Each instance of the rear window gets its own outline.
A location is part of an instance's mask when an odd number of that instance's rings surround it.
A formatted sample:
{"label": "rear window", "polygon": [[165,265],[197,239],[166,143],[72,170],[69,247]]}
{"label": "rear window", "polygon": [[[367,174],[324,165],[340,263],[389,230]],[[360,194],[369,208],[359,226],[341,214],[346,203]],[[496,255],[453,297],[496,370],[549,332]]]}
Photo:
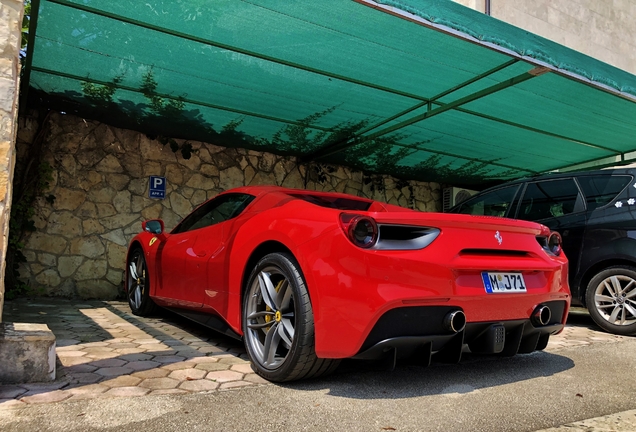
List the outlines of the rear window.
{"label": "rear window", "polygon": [[610,203],[627,185],[633,178],[627,175],[616,176],[608,175],[595,175],[593,176],[582,176],[577,178],[586,200],[588,210],[592,210]]}
{"label": "rear window", "polygon": [[527,185],[520,207],[518,217],[520,219],[535,221],[553,217],[558,217],[583,210],[583,206],[578,189],[574,181],[570,178],[532,182]]}
{"label": "rear window", "polygon": [[323,195],[303,194],[289,194],[292,196],[322,207],[330,208],[339,210],[362,211],[367,211],[373,202],[352,199],[340,197]]}

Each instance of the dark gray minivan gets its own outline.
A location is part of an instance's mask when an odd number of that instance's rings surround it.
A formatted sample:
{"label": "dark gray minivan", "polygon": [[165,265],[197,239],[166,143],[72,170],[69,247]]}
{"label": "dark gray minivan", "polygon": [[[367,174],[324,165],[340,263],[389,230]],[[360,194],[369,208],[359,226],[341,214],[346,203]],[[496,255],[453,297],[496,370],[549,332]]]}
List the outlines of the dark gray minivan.
{"label": "dark gray minivan", "polygon": [[582,305],[588,308],[591,316],[598,325],[608,332],[623,335],[636,335],[636,169],[625,168],[545,175],[513,181],[484,191],[453,207],[450,212],[467,214],[506,217],[540,222],[562,235],[562,248],[569,260],[569,278],[573,305]]}

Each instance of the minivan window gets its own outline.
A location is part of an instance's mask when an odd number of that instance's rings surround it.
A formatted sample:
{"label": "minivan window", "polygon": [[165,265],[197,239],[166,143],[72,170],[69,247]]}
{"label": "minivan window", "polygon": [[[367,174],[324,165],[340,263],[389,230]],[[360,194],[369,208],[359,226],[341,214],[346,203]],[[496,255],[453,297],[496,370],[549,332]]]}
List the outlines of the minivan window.
{"label": "minivan window", "polygon": [[578,211],[583,210],[583,206],[578,187],[572,178],[550,180],[528,183],[519,208],[517,218],[527,220],[535,221],[553,217],[557,217],[569,214]]}
{"label": "minivan window", "polygon": [[607,175],[581,176],[577,178],[586,200],[588,210],[592,210],[610,203],[624,188],[632,180],[632,176],[613,176]]}
{"label": "minivan window", "polygon": [[492,216],[505,217],[513,199],[520,185],[513,185],[507,187],[501,188],[482,195],[481,194],[464,202],[455,212],[457,213],[484,216]]}

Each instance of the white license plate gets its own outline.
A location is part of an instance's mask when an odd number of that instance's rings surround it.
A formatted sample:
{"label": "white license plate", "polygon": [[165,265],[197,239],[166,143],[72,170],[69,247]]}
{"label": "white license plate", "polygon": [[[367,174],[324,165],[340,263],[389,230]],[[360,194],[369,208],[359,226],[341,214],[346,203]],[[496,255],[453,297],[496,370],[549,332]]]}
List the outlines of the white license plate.
{"label": "white license plate", "polygon": [[522,273],[485,272],[482,272],[482,278],[486,292],[489,293],[504,293],[527,292],[525,282]]}

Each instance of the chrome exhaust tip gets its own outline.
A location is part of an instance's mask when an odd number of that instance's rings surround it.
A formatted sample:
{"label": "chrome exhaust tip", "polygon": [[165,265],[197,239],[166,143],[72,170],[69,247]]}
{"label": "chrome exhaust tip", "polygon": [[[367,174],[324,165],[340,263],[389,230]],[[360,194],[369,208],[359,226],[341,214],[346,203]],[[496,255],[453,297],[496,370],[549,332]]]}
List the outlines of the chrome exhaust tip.
{"label": "chrome exhaust tip", "polygon": [[532,323],[536,326],[543,326],[547,325],[550,321],[551,317],[551,311],[548,306],[540,305],[533,311],[531,319]]}
{"label": "chrome exhaust tip", "polygon": [[464,330],[466,323],[466,317],[463,311],[458,310],[448,313],[445,317],[443,323],[445,329],[454,333],[460,332]]}

